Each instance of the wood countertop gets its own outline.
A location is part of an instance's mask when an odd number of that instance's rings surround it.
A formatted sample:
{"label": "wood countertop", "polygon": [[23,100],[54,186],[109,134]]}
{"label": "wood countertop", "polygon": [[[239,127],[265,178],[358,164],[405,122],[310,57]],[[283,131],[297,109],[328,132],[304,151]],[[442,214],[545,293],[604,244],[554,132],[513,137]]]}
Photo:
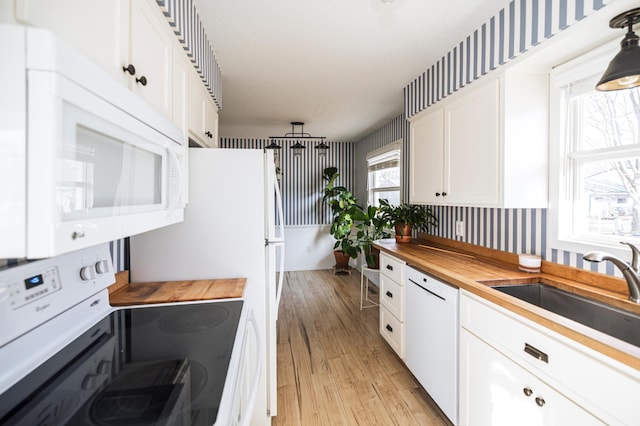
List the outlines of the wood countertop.
{"label": "wood countertop", "polygon": [[233,278],[231,279],[197,280],[187,281],[147,282],[124,284],[116,282],[109,290],[109,298],[111,306],[126,306],[146,304],[197,301],[217,299],[238,298],[243,297],[246,280],[245,278]]}
{"label": "wood countertop", "polygon": [[420,234],[423,239],[409,243],[396,243],[394,239],[376,241],[374,246],[387,253],[404,261],[409,265],[440,279],[479,296],[612,358],[640,371],[640,348],[609,336],[491,288],[490,285],[542,282],[576,294],[580,294],[626,310],[640,314],[640,305],[627,300],[628,294],[626,282],[622,279],[549,262],[542,261],[541,273],[529,273],[518,270],[518,255],[437,237]]}

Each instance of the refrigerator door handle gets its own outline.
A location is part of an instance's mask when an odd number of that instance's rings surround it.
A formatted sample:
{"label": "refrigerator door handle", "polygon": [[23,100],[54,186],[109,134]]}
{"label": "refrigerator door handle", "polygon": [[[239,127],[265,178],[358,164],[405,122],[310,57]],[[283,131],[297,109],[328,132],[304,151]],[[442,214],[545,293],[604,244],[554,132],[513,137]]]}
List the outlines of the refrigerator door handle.
{"label": "refrigerator door handle", "polygon": [[284,243],[278,244],[281,248],[280,257],[280,262],[278,274],[278,281],[277,285],[275,305],[276,309],[276,320],[278,319],[280,302],[283,288],[284,268],[284,255],[285,247]]}
{"label": "refrigerator door handle", "polygon": [[275,200],[280,232],[275,235],[269,237],[274,237],[276,238],[270,241],[284,241],[284,223],[283,206],[281,193],[278,181],[274,179]]}

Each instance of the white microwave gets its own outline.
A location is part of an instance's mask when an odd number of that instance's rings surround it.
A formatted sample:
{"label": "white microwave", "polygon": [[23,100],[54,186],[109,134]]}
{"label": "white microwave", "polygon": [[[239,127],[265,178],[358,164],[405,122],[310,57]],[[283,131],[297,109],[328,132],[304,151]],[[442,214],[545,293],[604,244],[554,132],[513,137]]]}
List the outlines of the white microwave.
{"label": "white microwave", "polygon": [[183,216],[181,163],[187,151],[184,133],[167,119],[105,72],[61,42],[51,33],[42,29],[0,24],[0,51],[4,62],[0,70],[0,209],[0,258],[43,258],[114,240],[182,221]]}

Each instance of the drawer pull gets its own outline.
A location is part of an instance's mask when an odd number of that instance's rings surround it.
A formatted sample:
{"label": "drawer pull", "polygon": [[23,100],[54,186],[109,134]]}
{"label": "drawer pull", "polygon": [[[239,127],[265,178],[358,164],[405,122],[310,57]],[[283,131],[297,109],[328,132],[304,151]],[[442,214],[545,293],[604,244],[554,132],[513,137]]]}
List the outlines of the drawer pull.
{"label": "drawer pull", "polygon": [[389,271],[393,271],[393,267],[392,266],[388,264],[387,266],[386,264],[386,269],[391,270]]}
{"label": "drawer pull", "polygon": [[389,298],[393,298],[393,293],[392,293],[389,291],[387,291],[386,294]]}
{"label": "drawer pull", "polygon": [[524,351],[530,355],[546,363],[548,363],[548,356],[547,354],[532,346],[527,343],[525,343]]}
{"label": "drawer pull", "polygon": [[529,388],[527,387],[523,389],[524,394],[528,397],[532,395],[533,391]]}
{"label": "drawer pull", "polygon": [[393,328],[388,324],[387,323],[386,328],[389,332],[393,332]]}
{"label": "drawer pull", "polygon": [[544,406],[545,405],[545,401],[544,399],[540,397],[536,397],[535,400],[536,404],[540,407]]}

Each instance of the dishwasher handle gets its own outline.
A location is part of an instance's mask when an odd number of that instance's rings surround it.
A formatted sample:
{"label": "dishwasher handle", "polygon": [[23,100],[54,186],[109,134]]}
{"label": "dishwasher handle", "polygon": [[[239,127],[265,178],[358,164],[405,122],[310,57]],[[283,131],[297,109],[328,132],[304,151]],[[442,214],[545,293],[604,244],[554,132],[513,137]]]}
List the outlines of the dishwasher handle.
{"label": "dishwasher handle", "polygon": [[428,289],[417,283],[411,279],[408,280],[428,293],[444,301],[448,300],[444,297],[431,291]]}

